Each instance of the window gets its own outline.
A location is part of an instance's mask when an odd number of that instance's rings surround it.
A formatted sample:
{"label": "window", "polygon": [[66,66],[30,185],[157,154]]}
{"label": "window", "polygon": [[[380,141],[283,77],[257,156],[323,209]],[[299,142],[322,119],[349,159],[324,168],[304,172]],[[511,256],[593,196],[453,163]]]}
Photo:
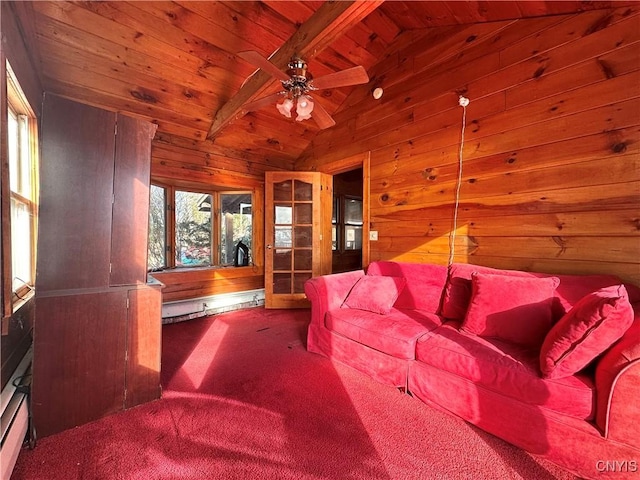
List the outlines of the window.
{"label": "window", "polygon": [[150,198],[148,252],[148,268],[151,270],[161,269],[167,265],[166,260],[167,246],[166,237],[167,233],[166,218],[166,189],[156,185],[151,185],[150,192]]}
{"label": "window", "polygon": [[[250,255],[252,244],[252,198],[251,193],[243,192],[238,193],[220,193],[219,197],[220,201],[220,244],[221,248],[220,252],[220,263],[223,265],[248,265],[251,260]],[[240,242],[248,249],[237,248]],[[238,258],[235,257],[237,251]]]}
{"label": "window", "polygon": [[218,191],[203,191],[185,190],[170,186],[152,185],[150,193],[150,214],[148,264],[149,270],[159,270],[172,267],[238,266],[249,265],[251,260],[253,229],[252,214],[252,192]]}
{"label": "window", "polygon": [[342,252],[362,249],[363,204],[360,198],[343,195],[334,195],[332,223],[332,250]]}
{"label": "window", "polygon": [[214,249],[212,239],[212,195],[176,190],[174,202],[175,224],[175,266],[209,266],[213,264],[212,253]]}
{"label": "window", "polygon": [[36,202],[37,195],[36,158],[37,147],[36,142],[36,118],[7,62],[7,88],[8,98],[7,121],[7,134],[11,222],[11,284],[13,293],[21,298],[33,287],[35,274],[36,226],[37,207]]}

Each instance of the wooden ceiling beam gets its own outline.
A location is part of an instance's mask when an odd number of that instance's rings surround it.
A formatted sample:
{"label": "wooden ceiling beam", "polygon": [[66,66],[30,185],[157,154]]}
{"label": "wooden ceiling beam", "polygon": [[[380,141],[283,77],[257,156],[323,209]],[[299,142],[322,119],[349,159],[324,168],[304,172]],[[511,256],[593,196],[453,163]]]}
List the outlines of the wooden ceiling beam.
{"label": "wooden ceiling beam", "polygon": [[[283,70],[293,55],[300,55],[308,59],[315,56],[382,4],[385,0],[372,0],[370,1],[328,1],[321,5],[316,11],[269,59],[272,63]],[[263,92],[268,85],[272,85],[275,81],[270,75],[260,70],[248,79],[240,90],[225,104],[217,111],[208,134],[209,139],[214,138],[222,128],[241,114],[243,105],[256,96],[259,92]]]}

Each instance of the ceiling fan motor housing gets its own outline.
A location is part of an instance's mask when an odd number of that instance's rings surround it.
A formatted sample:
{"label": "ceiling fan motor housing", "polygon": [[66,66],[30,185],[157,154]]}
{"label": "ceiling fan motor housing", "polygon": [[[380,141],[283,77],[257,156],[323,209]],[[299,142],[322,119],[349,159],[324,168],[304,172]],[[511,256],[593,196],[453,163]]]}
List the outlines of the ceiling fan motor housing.
{"label": "ceiling fan motor housing", "polygon": [[293,57],[288,64],[288,69],[286,73],[290,76],[290,79],[286,81],[282,81],[283,88],[295,98],[307,93],[308,91],[312,89],[308,83],[313,77],[307,70],[307,63],[299,57]]}

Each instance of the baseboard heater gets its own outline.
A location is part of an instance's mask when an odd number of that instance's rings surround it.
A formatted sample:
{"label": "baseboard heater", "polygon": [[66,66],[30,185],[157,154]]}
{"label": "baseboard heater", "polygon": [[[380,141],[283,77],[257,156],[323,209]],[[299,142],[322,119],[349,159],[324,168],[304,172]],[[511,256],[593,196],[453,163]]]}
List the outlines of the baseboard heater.
{"label": "baseboard heater", "polygon": [[255,307],[264,305],[265,294],[264,289],[256,289],[246,291],[221,294],[179,301],[162,303],[162,321],[164,324],[177,322],[195,318],[239,309]]}
{"label": "baseboard heater", "polygon": [[26,378],[30,372],[32,359],[32,349],[30,348],[5,387],[1,393],[1,422],[0,472],[2,480],[9,480],[26,436],[29,426],[29,415],[28,396],[20,386],[30,383]]}

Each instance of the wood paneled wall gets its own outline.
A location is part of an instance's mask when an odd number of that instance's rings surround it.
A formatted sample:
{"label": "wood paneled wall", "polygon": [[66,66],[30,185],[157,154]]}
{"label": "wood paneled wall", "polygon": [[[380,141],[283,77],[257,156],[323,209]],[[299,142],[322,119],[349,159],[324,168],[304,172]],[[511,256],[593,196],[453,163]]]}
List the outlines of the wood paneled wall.
{"label": "wood paneled wall", "polygon": [[152,181],[189,188],[197,188],[210,187],[214,189],[237,190],[253,190],[253,266],[246,267],[179,269],[153,273],[154,277],[164,284],[163,295],[164,302],[263,288],[264,284],[264,171],[281,170],[267,158],[238,150],[223,149],[208,141],[201,142],[166,134],[158,133],[153,141],[151,174]]}
{"label": "wood paneled wall", "polygon": [[[640,6],[576,14],[426,30],[417,40],[415,31],[397,41],[402,45],[377,66],[370,84],[352,95],[337,119],[338,126],[320,134],[296,164],[298,170],[322,170],[324,165],[361,152],[371,151],[371,229],[379,231],[379,241],[370,243],[371,260],[388,259],[446,264],[449,256],[449,235],[452,230],[463,113],[458,101],[460,93],[469,98],[464,139],[462,180],[455,243],[455,261],[505,268],[562,273],[612,273],[636,284],[640,283]],[[383,99],[376,101],[369,94],[374,86],[384,87]]]}

